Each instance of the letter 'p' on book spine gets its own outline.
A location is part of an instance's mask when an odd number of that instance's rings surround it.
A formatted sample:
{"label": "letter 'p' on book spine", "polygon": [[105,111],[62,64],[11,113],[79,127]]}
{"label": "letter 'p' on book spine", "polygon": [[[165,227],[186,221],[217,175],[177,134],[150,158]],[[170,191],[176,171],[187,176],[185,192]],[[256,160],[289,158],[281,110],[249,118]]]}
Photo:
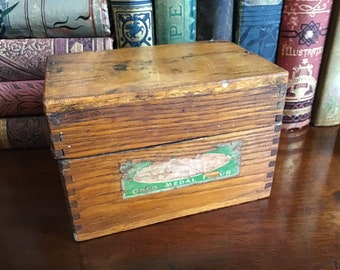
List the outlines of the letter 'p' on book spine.
{"label": "letter 'p' on book spine", "polygon": [[160,0],[154,0],[155,30],[156,44],[170,44],[177,43],[192,42],[196,41],[196,0],[170,0],[166,1]]}

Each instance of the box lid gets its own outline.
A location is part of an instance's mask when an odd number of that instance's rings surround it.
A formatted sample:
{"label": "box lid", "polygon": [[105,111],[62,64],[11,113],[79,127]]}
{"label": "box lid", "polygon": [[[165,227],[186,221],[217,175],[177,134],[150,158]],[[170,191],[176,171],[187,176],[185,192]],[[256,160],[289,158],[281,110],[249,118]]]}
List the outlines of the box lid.
{"label": "box lid", "polygon": [[197,43],[163,45],[148,47],[121,49],[110,51],[76,53],[67,55],[56,55],[48,57],[45,83],[44,104],[51,131],[51,136],[56,157],[61,158],[81,157],[157,145],[251,128],[255,125],[273,125],[278,123],[272,119],[283,111],[277,102],[283,102],[288,73],[276,65],[230,42],[195,42]]}

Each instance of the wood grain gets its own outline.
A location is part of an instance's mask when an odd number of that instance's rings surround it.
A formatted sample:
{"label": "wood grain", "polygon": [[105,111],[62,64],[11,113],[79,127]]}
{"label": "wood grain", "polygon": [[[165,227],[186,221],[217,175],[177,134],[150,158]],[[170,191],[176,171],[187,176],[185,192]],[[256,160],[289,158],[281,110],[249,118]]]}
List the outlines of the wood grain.
{"label": "wood grain", "polygon": [[[268,61],[244,51],[241,47],[229,42],[204,42],[202,43],[158,46],[151,48],[130,49],[88,54],[50,57],[46,78],[44,101],[49,122],[55,157],[59,159],[76,240],[81,241],[188,215],[268,197],[271,189],[283,110],[287,78],[287,72]],[[235,142],[242,141],[240,173],[229,179],[214,181],[128,199],[124,199],[121,166],[130,162],[166,162],[174,158],[192,158],[215,148],[220,144]]]}
{"label": "wood grain", "polygon": [[[60,163],[72,218],[74,224],[75,238],[79,241],[134,228],[183,216],[268,197],[270,193],[278,144],[273,142],[279,139],[279,132],[275,132],[272,126],[247,131],[237,132],[181,142],[138,150],[133,150],[110,154],[78,159],[67,159],[60,161]],[[193,157],[214,148],[219,144],[238,140],[242,140],[240,175],[231,178],[179,188],[168,191],[127,199],[122,199],[122,186],[121,182],[122,174],[119,167],[129,161],[139,162],[146,161],[164,161],[169,160],[173,157]]]}
{"label": "wood grain", "polygon": [[[152,48],[139,48],[137,52],[133,49],[110,51],[99,53],[51,57],[50,62],[55,63],[47,70],[44,102],[50,126],[55,154],[58,158],[72,158],[89,156],[155,145],[249,129],[273,123],[273,119],[282,112],[287,79],[287,72],[275,65],[249,53],[245,53],[243,49],[229,42],[210,42],[190,44],[156,46]],[[173,71],[175,67],[179,74]],[[75,73],[75,63],[77,68]]]}

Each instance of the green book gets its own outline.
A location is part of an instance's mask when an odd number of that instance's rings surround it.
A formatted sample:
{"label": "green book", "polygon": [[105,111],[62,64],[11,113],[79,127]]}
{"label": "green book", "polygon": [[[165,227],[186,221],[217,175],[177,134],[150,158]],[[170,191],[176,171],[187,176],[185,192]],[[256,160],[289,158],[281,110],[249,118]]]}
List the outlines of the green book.
{"label": "green book", "polygon": [[340,47],[340,14],[339,10],[340,6],[340,2],[334,2],[333,11],[329,28],[329,34],[327,37],[325,50],[316,91],[312,117],[312,123],[316,126],[331,126],[340,124]]}
{"label": "green book", "polygon": [[155,24],[155,28],[156,44],[170,44],[179,43],[192,42],[196,41],[196,0],[154,0]]}
{"label": "green book", "polygon": [[0,0],[0,39],[9,38],[7,39],[22,38],[53,38],[76,37],[105,37],[111,35],[109,18],[106,0],[79,0],[75,1],[65,0],[46,0],[42,1],[36,0]]}

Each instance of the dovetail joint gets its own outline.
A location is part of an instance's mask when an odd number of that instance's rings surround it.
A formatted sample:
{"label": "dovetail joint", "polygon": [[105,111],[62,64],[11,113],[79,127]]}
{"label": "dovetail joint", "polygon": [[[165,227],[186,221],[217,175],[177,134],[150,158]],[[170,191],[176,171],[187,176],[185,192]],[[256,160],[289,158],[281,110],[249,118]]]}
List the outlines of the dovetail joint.
{"label": "dovetail joint", "polygon": [[264,188],[267,189],[271,188],[272,186],[272,182],[268,182],[266,183]]}
{"label": "dovetail joint", "polygon": [[267,174],[267,178],[272,178],[274,176],[274,172],[268,172]]}

